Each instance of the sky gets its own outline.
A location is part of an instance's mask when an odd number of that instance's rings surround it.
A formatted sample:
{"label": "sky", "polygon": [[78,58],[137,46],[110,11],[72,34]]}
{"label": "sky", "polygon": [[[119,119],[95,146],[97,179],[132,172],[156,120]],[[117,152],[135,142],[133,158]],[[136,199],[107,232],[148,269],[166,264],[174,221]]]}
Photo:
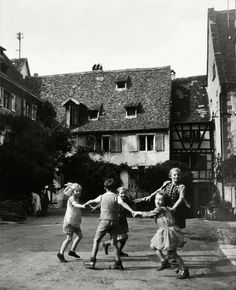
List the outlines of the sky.
{"label": "sky", "polygon": [[176,77],[182,77],[206,74],[207,46],[207,16],[208,8],[213,8],[218,11],[220,10],[235,9],[236,0],[0,0],[0,45],[6,49],[5,53],[10,59],[19,57],[19,42],[17,38],[17,33],[22,31],[23,37],[21,44],[21,57],[28,59],[31,74],[48,75],[90,71],[94,63],[101,63],[104,71],[124,69],[160,67],[169,65],[176,73]]}

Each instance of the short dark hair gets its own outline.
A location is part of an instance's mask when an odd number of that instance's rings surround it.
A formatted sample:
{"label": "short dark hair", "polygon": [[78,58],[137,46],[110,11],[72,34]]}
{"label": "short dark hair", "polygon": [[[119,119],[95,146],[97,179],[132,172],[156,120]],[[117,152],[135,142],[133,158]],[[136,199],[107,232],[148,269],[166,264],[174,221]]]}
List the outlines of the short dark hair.
{"label": "short dark hair", "polygon": [[119,185],[118,183],[115,179],[111,178],[107,178],[109,179],[105,180],[104,185],[105,188],[111,191],[113,191],[114,191],[114,193]]}

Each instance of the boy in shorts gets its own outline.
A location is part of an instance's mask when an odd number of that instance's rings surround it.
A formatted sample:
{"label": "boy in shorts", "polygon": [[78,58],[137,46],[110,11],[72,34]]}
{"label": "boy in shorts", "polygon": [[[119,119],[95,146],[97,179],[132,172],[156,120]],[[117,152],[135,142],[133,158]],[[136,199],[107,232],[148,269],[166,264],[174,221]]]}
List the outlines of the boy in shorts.
{"label": "boy in shorts", "polygon": [[77,246],[83,237],[80,226],[81,222],[81,208],[85,208],[85,206],[81,204],[79,200],[81,196],[82,187],[77,183],[70,183],[64,191],[65,194],[70,196],[67,202],[67,207],[63,223],[63,231],[66,235],[66,238],[62,244],[61,248],[57,255],[57,256],[61,262],[67,262],[64,257],[64,253],[67,247],[70,243],[72,240],[74,232],[77,235],[72,244],[71,250],[67,254],[76,258],[80,258],[80,256],[76,254],[75,250]]}
{"label": "boy in shorts", "polygon": [[100,220],[94,239],[90,262],[87,266],[88,269],[95,269],[96,257],[98,251],[99,245],[103,237],[108,233],[110,234],[111,245],[114,247],[115,261],[115,265],[109,268],[113,269],[122,270],[124,269],[120,258],[120,251],[117,244],[117,235],[123,232],[120,227],[119,220],[119,204],[125,208],[133,214],[133,211],[126,203],[122,201],[121,197],[116,193],[117,188],[119,185],[112,177],[104,182],[104,187],[106,191],[104,194],[100,195],[95,199],[89,201],[85,203],[85,206],[93,204],[99,204],[99,202],[101,206],[100,215]]}

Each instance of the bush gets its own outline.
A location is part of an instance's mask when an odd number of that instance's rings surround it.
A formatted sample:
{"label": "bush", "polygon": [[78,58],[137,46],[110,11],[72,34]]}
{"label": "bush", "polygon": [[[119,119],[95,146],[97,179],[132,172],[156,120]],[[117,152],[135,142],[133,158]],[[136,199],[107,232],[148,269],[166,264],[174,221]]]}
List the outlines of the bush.
{"label": "bush", "polygon": [[[108,178],[113,178],[117,180],[121,186],[122,181],[120,179],[120,173],[124,166],[123,164],[119,166],[111,163],[94,161],[91,159],[87,153],[78,152],[74,155],[66,158],[63,165],[62,172],[64,176],[66,182],[75,182],[80,183],[83,189],[82,192],[82,200],[85,201],[92,199],[103,193],[104,193],[104,181]],[[129,170],[129,168],[126,169]]]}
{"label": "bush", "polygon": [[157,165],[150,167],[144,170],[138,170],[137,175],[137,183],[139,187],[146,191],[151,193],[157,189],[162,185],[164,181],[169,180],[169,172],[171,168],[176,167],[180,168],[182,172],[182,176],[181,181],[183,183],[187,186],[192,182],[192,174],[190,170],[185,164],[178,161],[169,160],[162,163],[158,163]]}

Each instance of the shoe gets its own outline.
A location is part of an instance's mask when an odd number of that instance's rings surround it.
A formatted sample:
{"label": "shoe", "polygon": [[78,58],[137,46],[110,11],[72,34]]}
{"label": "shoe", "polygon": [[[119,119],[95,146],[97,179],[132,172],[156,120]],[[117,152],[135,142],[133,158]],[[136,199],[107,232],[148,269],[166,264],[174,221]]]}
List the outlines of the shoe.
{"label": "shoe", "polygon": [[105,243],[102,243],[102,246],[104,249],[105,254],[108,255],[108,249],[109,245]]}
{"label": "shoe", "polygon": [[127,257],[130,256],[126,253],[121,251],[120,254],[121,257]]}
{"label": "shoe", "polygon": [[86,269],[91,269],[95,270],[95,268],[96,258],[92,258],[91,256],[90,261],[89,263],[84,263]]}
{"label": "shoe", "polygon": [[180,273],[178,275],[178,279],[185,279],[190,277],[189,271],[187,267],[186,269],[182,270],[183,269],[179,269],[178,268],[177,273]]}
{"label": "shoe", "polygon": [[176,259],[168,259],[169,264],[176,265],[178,265],[178,261],[177,263]]}
{"label": "shoe", "polygon": [[160,267],[156,269],[158,270],[156,271],[160,271],[171,267],[171,266],[168,261],[169,260],[164,260],[166,261],[162,261]]}
{"label": "shoe", "polygon": [[124,270],[124,268],[121,261],[115,261],[114,265],[109,267],[111,268],[109,269],[118,270]]}
{"label": "shoe", "polygon": [[69,251],[68,254],[70,256],[72,256],[76,258],[80,258],[79,254],[78,256],[74,251]]}
{"label": "shoe", "polygon": [[66,263],[67,261],[66,259],[65,261],[64,255],[60,254],[60,251],[57,255],[58,259],[59,257],[60,262]]}

